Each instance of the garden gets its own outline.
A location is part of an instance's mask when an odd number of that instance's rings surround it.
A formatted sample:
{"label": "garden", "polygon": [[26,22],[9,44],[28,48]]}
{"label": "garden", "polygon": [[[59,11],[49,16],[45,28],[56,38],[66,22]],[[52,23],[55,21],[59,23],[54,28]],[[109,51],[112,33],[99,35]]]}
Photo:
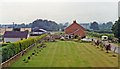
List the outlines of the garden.
{"label": "garden", "polygon": [[[107,52],[106,54],[106,50],[101,51],[101,49],[100,48],[96,48],[93,44],[92,46],[91,43],[82,43],[71,41],[62,41],[58,40],[55,42],[46,42],[44,43],[45,47],[44,48],[40,48],[42,47],[41,44],[43,43],[39,43],[39,44],[35,46],[25,54],[18,60],[10,66],[8,67],[118,67],[118,55],[111,51],[109,51],[109,55]],[[113,54],[117,56],[117,57],[114,57],[112,56]],[[30,55],[33,54],[32,56]]]}
{"label": "garden", "polygon": [[[84,41],[79,37],[76,38],[71,40],[67,40],[63,38],[62,39],[62,34],[55,34],[51,35],[46,34],[46,35],[39,36],[35,38],[31,38],[24,40],[12,43],[4,43],[0,50],[0,52],[2,48],[2,62],[4,62],[10,59],[10,58],[23,51],[22,56],[18,59],[12,64],[7,68],[9,69],[16,67],[18,68],[23,67],[91,67],[89,68],[96,67],[104,67],[102,68],[109,67],[114,67],[112,68],[118,67],[118,54],[117,54],[112,51],[108,50],[105,49],[107,48],[103,48],[101,46],[100,44],[98,45],[95,43],[90,41]],[[24,50],[34,44],[35,44],[30,50],[29,49],[26,53]],[[108,52],[110,53],[105,53]],[[38,43],[36,44],[34,43]]]}

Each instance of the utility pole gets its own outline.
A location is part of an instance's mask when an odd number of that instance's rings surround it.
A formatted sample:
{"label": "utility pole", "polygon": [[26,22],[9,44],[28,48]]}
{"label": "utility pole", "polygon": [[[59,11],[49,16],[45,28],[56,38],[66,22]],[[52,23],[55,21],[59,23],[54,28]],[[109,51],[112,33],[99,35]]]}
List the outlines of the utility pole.
{"label": "utility pole", "polygon": [[5,26],[5,33],[6,31],[6,24]]}
{"label": "utility pole", "polygon": [[13,23],[13,30],[14,28],[14,21]]}
{"label": "utility pole", "polygon": [[24,32],[25,30],[25,23],[23,23],[24,25]]}
{"label": "utility pole", "polygon": [[86,30],[87,28],[87,23],[86,25]]}

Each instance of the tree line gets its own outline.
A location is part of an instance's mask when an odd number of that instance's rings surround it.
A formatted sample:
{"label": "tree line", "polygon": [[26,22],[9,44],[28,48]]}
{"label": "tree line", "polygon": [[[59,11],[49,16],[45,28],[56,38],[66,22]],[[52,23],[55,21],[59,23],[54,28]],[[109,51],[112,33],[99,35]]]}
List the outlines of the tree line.
{"label": "tree line", "polygon": [[112,28],[113,22],[102,23],[102,24],[99,23],[95,21],[92,23],[91,24],[90,29],[95,30],[108,31],[113,31],[111,30]]}
{"label": "tree line", "polygon": [[54,21],[48,20],[38,19],[36,20],[31,23],[27,24],[23,23],[21,24],[7,25],[5,25],[9,27],[7,28],[13,28],[14,25],[14,29],[12,30],[16,31],[20,31],[20,28],[32,28],[32,32],[33,31],[37,29],[44,29],[48,31],[59,31],[61,28],[61,31],[65,31],[64,30],[69,24],[67,21],[65,24],[61,23],[58,23]]}
{"label": "tree line", "polygon": [[[114,34],[114,38],[115,37],[119,39],[119,44],[120,42],[120,16],[117,21],[116,20],[114,24],[111,22],[104,23],[100,25],[96,22],[91,23],[91,26],[90,27],[92,30],[87,29],[86,31],[93,32],[101,33],[99,32],[104,33],[105,33],[109,32],[107,33],[112,32]],[[99,37],[98,34],[97,36]],[[90,34],[91,34],[91,33],[90,32]],[[113,37],[113,36],[112,36],[112,37]]]}

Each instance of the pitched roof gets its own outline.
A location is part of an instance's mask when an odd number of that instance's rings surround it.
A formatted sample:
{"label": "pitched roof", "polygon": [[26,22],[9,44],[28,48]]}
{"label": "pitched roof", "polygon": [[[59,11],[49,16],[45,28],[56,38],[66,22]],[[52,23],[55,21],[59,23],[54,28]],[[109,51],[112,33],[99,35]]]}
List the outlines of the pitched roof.
{"label": "pitched roof", "polygon": [[75,31],[71,33],[68,34],[73,34],[80,30],[84,32],[84,30],[83,30],[80,28]]}
{"label": "pitched roof", "polygon": [[72,24],[68,27],[65,29],[65,33],[68,34],[70,34],[74,32],[79,29],[83,31],[85,31],[85,28],[84,28],[78,24],[75,22],[77,21],[73,21],[73,24]]}
{"label": "pitched roof", "polygon": [[42,29],[38,29],[38,30],[33,31],[35,32],[48,32],[46,30]]}
{"label": "pitched roof", "polygon": [[28,34],[28,31],[6,31],[4,34],[4,38],[27,38]]}
{"label": "pitched roof", "polygon": [[80,26],[78,27],[84,30],[86,29],[84,28],[75,21],[73,21],[73,23],[69,26],[66,28],[64,29],[70,29],[71,27],[72,26],[76,26],[74,25],[78,26]]}

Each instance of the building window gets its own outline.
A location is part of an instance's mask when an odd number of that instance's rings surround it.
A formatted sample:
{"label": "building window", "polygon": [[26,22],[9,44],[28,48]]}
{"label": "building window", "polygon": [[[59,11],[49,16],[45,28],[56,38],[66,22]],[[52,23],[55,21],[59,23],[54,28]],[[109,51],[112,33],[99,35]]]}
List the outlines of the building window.
{"label": "building window", "polygon": [[81,36],[80,32],[79,35],[80,36]]}

